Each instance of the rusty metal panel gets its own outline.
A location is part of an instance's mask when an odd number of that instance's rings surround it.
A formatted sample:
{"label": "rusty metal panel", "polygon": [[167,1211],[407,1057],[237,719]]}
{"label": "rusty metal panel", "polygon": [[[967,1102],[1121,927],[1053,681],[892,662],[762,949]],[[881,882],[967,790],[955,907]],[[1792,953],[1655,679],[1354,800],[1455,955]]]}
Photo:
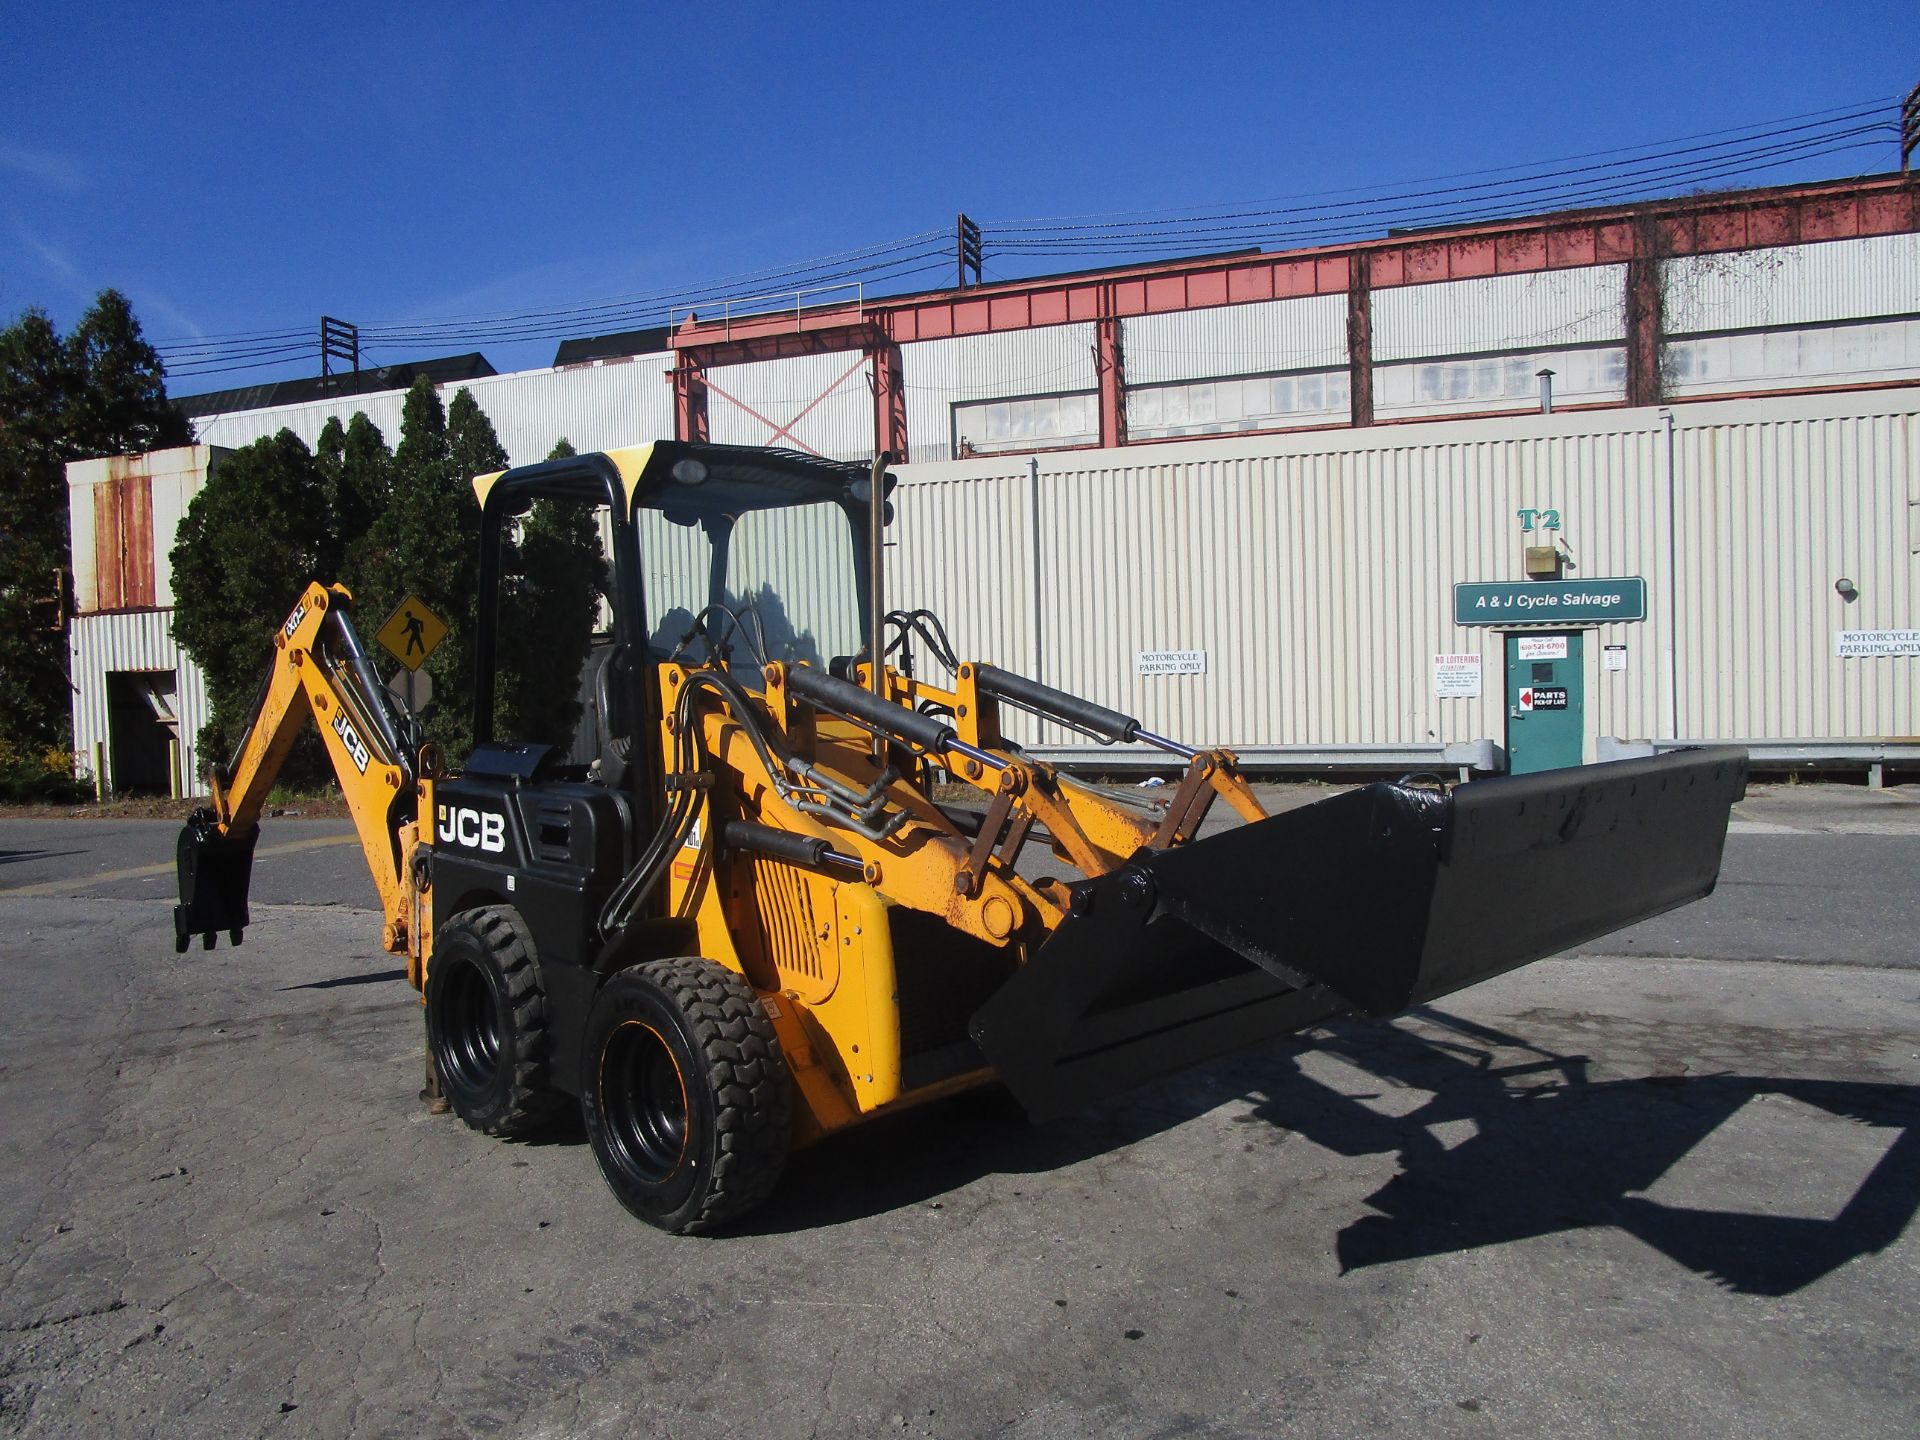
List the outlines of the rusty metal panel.
{"label": "rusty metal panel", "polygon": [[187,446],[136,456],[109,457],[69,464],[67,470],[73,585],[76,607],[80,614],[139,607],[170,606],[173,600],[169,558],[181,517],[222,452],[205,447]]}
{"label": "rusty metal panel", "polygon": [[718,443],[785,447],[846,461],[873,455],[876,434],[871,360],[858,350],[710,367],[706,373],[710,437]]}
{"label": "rusty metal panel", "polygon": [[910,458],[917,462],[953,458],[955,442],[953,406],[969,402],[1014,397],[1058,396],[1096,391],[1097,383],[1094,365],[1095,325],[1076,323],[982,336],[921,341],[901,345],[906,387]]}
{"label": "rusty metal panel", "polygon": [[1742,329],[1825,324],[1845,320],[1920,314],[1920,234],[1908,233],[1673,258],[1663,264],[1664,327],[1669,336]]}
{"label": "rusty metal panel", "polygon": [[115,483],[121,541],[121,577],[122,603],[128,607],[152,607],[155,602],[155,563],[151,484],[150,477],[137,467],[130,467],[130,472]]}
{"label": "rusty metal panel", "polygon": [[115,477],[92,487],[93,542],[92,571],[94,579],[93,603],[87,608],[95,610],[116,610],[124,607],[122,557],[124,544],[120,498],[121,482]]}
{"label": "rusty metal panel", "polygon": [[1588,265],[1581,268],[1374,289],[1372,296],[1373,353],[1376,364],[1418,358],[1543,349],[1621,341],[1625,334],[1625,265]]}

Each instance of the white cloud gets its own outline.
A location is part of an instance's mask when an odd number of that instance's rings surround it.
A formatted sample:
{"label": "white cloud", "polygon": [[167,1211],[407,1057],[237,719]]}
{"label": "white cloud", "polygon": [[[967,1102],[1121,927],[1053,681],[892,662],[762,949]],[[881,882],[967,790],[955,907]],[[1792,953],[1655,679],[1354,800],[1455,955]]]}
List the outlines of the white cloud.
{"label": "white cloud", "polygon": [[90,185],[90,179],[77,161],[66,155],[0,142],[0,167],[39,181],[48,188],[71,194],[86,190]]}

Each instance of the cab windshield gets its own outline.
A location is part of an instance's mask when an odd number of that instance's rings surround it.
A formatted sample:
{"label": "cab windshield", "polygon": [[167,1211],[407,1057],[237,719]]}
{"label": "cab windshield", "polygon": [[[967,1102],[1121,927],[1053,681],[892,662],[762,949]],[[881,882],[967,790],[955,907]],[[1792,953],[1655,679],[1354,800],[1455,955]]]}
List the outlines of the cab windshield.
{"label": "cab windshield", "polygon": [[[648,645],[656,660],[676,655],[698,663],[709,658],[709,636],[727,646],[734,661],[803,662],[824,667],[835,657],[855,654],[862,642],[855,530],[841,502],[824,499],[798,503],[770,488],[737,483],[678,488],[641,497],[634,514],[649,630]],[[736,620],[746,638],[733,633]]]}

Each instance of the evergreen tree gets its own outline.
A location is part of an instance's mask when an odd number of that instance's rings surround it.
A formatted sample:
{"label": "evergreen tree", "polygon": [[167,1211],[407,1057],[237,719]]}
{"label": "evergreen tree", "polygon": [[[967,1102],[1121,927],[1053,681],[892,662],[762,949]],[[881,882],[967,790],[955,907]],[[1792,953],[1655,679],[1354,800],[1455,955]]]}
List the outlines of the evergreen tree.
{"label": "evergreen tree", "polygon": [[[496,688],[496,729],[500,734],[559,743],[573,735],[584,709],[577,695],[608,573],[595,512],[582,504],[538,500],[522,521],[501,606],[500,678]],[[547,458],[562,459],[576,453],[564,438]]]}
{"label": "evergreen tree", "polygon": [[70,369],[81,379],[71,407],[69,427],[76,458],[117,454],[135,454],[190,444],[192,437],[187,420],[165,397],[163,364],[144,338],[128,300],[116,290],[103,290],[66,341]]}
{"label": "evergreen tree", "polygon": [[[423,377],[415,381],[405,400],[400,442],[393,456],[387,501],[348,560],[348,578],[365,631],[377,626],[411,593],[446,621],[450,631],[426,664],[436,696],[421,718],[427,739],[440,745],[456,764],[471,750],[472,642],[477,583],[479,515],[467,477],[456,472],[447,416],[431,383]],[[463,451],[478,450],[492,435],[491,427],[464,390],[455,400]]]}
{"label": "evergreen tree", "polygon": [[388,498],[393,458],[380,431],[363,412],[356,412],[345,427],[337,417],[330,417],[318,438],[314,456],[325,484],[331,521],[329,544],[323,559],[323,576],[336,579],[345,575],[350,558]]}
{"label": "evergreen tree", "polygon": [[[323,562],[334,543],[324,468],[296,435],[286,429],[226,456],[188,507],[170,557],[176,602],[171,632],[206,672],[211,715],[198,736],[201,753],[210,760],[230,757],[243,734],[260,681],[271,662],[273,630],[311,580],[326,577]],[[309,779],[322,772],[317,752],[309,752],[290,778]]]}
{"label": "evergreen tree", "polygon": [[63,576],[70,571],[68,504],[64,467],[69,461],[187,444],[191,437],[185,420],[165,399],[163,365],[145,339],[124,295],[104,290],[64,341],[44,313],[32,309],[0,333],[0,742],[16,748],[41,749],[69,744],[71,699],[63,618],[71,603]]}

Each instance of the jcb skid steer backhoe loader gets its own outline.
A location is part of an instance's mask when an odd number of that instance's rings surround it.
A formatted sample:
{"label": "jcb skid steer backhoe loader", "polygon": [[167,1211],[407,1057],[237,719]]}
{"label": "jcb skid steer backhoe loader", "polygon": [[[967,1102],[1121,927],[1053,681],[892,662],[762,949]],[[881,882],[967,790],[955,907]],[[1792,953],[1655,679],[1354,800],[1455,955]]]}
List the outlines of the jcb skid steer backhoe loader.
{"label": "jcb skid steer backhoe loader", "polygon": [[[1729,809],[1744,789],[1745,755],[1716,749],[1440,790],[1380,783],[1268,818],[1226,750],[1190,750],[1115,712],[989,664],[960,662],[931,615],[884,610],[878,564],[890,476],[790,453],[662,442],[483,476],[474,752],[451,774],[429,748],[417,754],[353,634],[345,591],[315,584],[280,629],[273,672],[238,760],[181,835],[177,942],[243,930],[255,824],[265,791],[302,718],[313,714],[343,783],[384,905],[384,940],[423,992],[430,1061],[453,1108],[476,1129],[523,1134],[577,1103],[603,1176],[627,1209],[670,1232],[709,1230],[766,1198],[789,1151],[870,1117],[998,1079],[1036,1116],[1053,1116],[1209,1057],[1344,1014],[1388,1015],[1706,894],[1715,884]],[[586,717],[577,734],[495,736],[497,657],[512,626],[535,616],[510,573],[517,522],[535,503],[592,509],[612,563],[604,634],[531,637],[587,656]],[[1034,760],[1001,732],[1011,708],[1109,740],[1158,746],[1184,774],[1158,806],[1100,792]],[[1082,879],[1035,878],[1021,852],[1042,841]],[[1194,840],[1216,798],[1248,823]],[[985,812],[945,806],[956,784],[982,792]],[[945,669],[939,685],[914,672],[916,649]]]}

